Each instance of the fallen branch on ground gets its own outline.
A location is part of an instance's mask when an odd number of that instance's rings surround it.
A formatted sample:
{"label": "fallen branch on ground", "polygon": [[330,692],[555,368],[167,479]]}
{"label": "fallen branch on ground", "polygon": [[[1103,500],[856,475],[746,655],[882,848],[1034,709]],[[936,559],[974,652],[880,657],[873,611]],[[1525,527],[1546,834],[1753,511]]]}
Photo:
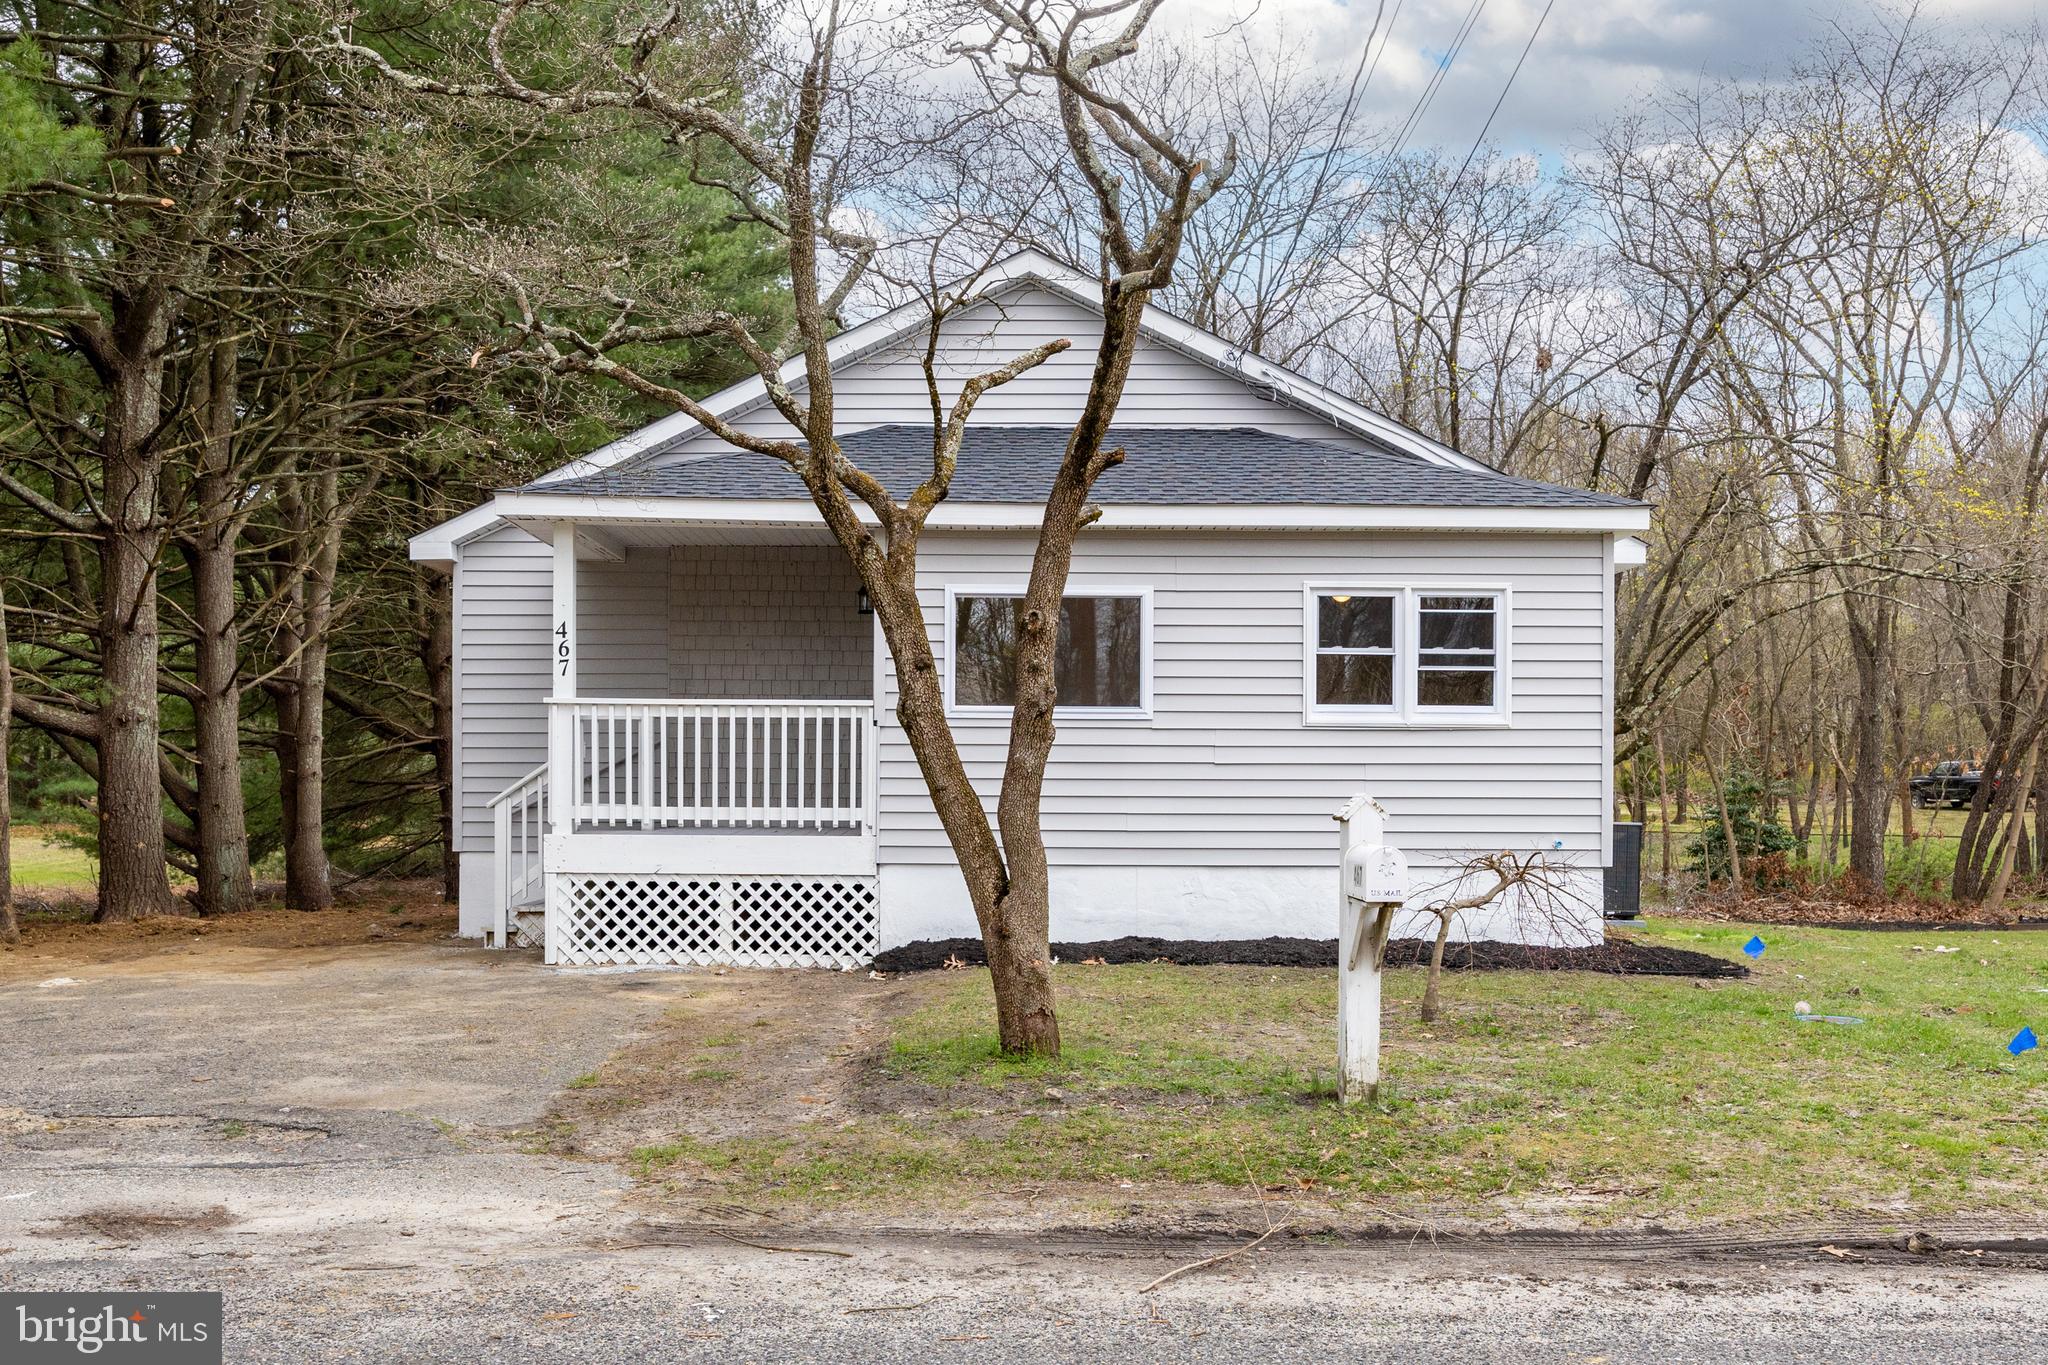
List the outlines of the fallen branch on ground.
{"label": "fallen branch on ground", "polygon": [[1139,1290],[1140,1294],[1148,1293],[1179,1276],[1209,1267],[1248,1253],[1291,1225],[1286,1222],[1271,1227],[1250,1242],[1219,1254],[1177,1267],[1161,1275]]}

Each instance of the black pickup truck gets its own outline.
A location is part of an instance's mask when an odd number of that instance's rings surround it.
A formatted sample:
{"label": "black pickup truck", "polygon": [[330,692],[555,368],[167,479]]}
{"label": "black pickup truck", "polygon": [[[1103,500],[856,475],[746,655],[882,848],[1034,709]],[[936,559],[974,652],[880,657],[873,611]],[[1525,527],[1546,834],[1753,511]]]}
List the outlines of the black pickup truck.
{"label": "black pickup truck", "polygon": [[1916,807],[1928,809],[1944,806],[1960,809],[1969,806],[1973,802],[1982,780],[1981,766],[1959,760],[1938,762],[1929,773],[1912,778],[1909,783],[1911,798]]}

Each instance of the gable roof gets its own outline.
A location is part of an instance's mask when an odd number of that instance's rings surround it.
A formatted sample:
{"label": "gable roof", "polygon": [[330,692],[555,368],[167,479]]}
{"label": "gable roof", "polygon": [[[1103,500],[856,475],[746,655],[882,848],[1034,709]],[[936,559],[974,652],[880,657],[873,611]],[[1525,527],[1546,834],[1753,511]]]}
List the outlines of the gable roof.
{"label": "gable roof", "polygon": [[[1125,448],[1128,459],[1102,474],[1093,497],[1104,505],[1225,506],[1290,505],[1475,508],[1627,508],[1641,506],[1628,499],[1478,470],[1446,467],[1412,455],[1349,449],[1250,428],[1136,428],[1112,428],[1104,446]],[[587,495],[601,497],[809,502],[802,483],[783,461],[737,449],[678,463],[623,468],[531,484],[517,492]],[[949,495],[951,503],[1041,503],[1071,435],[1071,425],[969,427]],[[928,424],[866,428],[840,437],[840,446],[855,463],[882,480],[894,497],[904,499],[931,470],[932,431]]]}
{"label": "gable roof", "polygon": [[[1141,333],[1243,384],[1269,400],[1302,409],[1382,449],[1457,468],[1483,470],[1490,467],[1301,375],[1247,353],[1155,305],[1146,305],[1141,322]],[[1097,279],[1034,248],[1024,248],[985,269],[976,282],[982,295],[992,299],[1026,285],[1038,285],[1091,311],[1101,312]],[[656,456],[705,431],[701,423],[679,412],[659,420],[545,474],[536,483],[550,484],[631,465]],[[929,303],[919,298],[840,333],[827,346],[832,365],[841,367],[900,341],[929,325]],[[765,381],[755,375],[706,397],[704,407],[728,420],[768,404]],[[800,354],[783,364],[783,381],[800,391],[806,371]]]}
{"label": "gable roof", "polygon": [[[1270,477],[1257,495],[1244,469],[1231,474],[1209,460],[1197,460],[1186,431],[1174,432],[1171,446],[1147,440],[1146,450],[1208,490],[1210,506],[1233,500],[1248,506],[1326,505],[1331,525],[1422,525],[1415,516],[1337,516],[1345,508],[1492,509],[1486,520],[1522,525],[1525,514],[1593,518],[1603,526],[1618,513],[1632,530],[1647,526],[1647,508],[1618,499],[1540,485],[1499,475],[1490,467],[1283,367],[1249,354],[1154,305],[1147,305],[1140,326],[1145,337],[1193,359],[1266,399],[1310,414],[1372,447],[1360,456],[1403,462],[1378,466],[1356,462],[1311,470],[1314,460],[1333,460],[1336,448],[1294,438],[1288,460],[1295,472],[1284,496]],[[598,476],[623,476],[706,431],[695,419],[678,412],[565,464],[510,497],[532,506],[532,495],[587,493],[581,481]],[[1095,277],[1031,248],[987,267],[974,281],[982,298],[993,300],[1032,284],[1099,314],[1099,284]],[[844,367],[900,342],[929,324],[928,302],[918,299],[847,330],[827,344],[832,364]],[[515,515],[503,496],[412,537],[410,558],[450,565],[463,543],[492,531]],[[768,405],[766,386],[757,375],[703,399],[705,408],[733,420]],[[1126,484],[1108,484],[1107,493],[1130,510],[1140,502],[1169,512],[1174,503],[1137,492],[1144,475]],[[800,355],[786,363],[781,374],[794,388],[802,385],[805,365]],[[990,441],[990,479],[997,478],[1003,442]],[[1003,525],[1029,516],[1028,509],[1012,504]],[[1447,474],[1480,476],[1435,486],[1434,479]],[[922,450],[929,452],[929,428],[915,428]],[[726,466],[716,477],[737,477],[744,464]],[[1307,497],[1311,473],[1321,478],[1316,498]],[[1377,490],[1369,498],[1350,489],[1361,482]],[[743,454],[723,451],[704,458],[722,460]],[[1172,524],[1148,513],[1145,524]],[[710,496],[694,489],[684,497],[694,500]],[[1267,432],[1251,432],[1254,442],[1268,440]],[[970,499],[956,486],[955,503]],[[779,490],[765,504],[787,496]]]}

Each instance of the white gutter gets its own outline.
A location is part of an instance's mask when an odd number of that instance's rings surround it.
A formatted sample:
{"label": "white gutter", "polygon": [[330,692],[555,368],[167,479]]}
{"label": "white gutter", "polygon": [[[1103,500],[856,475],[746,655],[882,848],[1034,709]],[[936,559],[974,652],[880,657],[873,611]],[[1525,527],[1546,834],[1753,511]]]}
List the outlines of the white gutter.
{"label": "white gutter", "polygon": [[[1518,507],[1342,506],[1290,504],[1153,504],[1119,503],[1106,505],[1099,525],[1114,529],[1530,531],[1634,532],[1649,529],[1650,508],[1640,506],[1534,508]],[[479,511],[510,521],[635,524],[816,525],[821,518],[809,501],[605,496],[533,491],[503,493]],[[935,509],[928,524],[935,529],[1037,529],[1045,515],[1042,503],[948,503]],[[865,508],[856,506],[865,521],[874,521]]]}

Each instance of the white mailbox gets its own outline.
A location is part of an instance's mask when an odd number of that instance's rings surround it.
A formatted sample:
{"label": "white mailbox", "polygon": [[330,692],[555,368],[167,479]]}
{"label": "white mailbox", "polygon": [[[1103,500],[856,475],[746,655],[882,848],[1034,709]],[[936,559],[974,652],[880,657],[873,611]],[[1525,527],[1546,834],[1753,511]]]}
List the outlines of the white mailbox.
{"label": "white mailbox", "polygon": [[1384,904],[1405,902],[1411,892],[1410,874],[1406,856],[1399,848],[1385,844],[1370,843],[1353,846],[1344,853],[1343,882],[1348,900],[1364,904]]}
{"label": "white mailbox", "polygon": [[1362,793],[1334,814],[1341,828],[1339,893],[1337,922],[1339,947],[1338,1038],[1340,1098],[1348,1103],[1372,1100],[1379,1078],[1379,1049],[1381,960],[1396,911],[1412,892],[1407,856],[1385,840],[1389,811]]}

